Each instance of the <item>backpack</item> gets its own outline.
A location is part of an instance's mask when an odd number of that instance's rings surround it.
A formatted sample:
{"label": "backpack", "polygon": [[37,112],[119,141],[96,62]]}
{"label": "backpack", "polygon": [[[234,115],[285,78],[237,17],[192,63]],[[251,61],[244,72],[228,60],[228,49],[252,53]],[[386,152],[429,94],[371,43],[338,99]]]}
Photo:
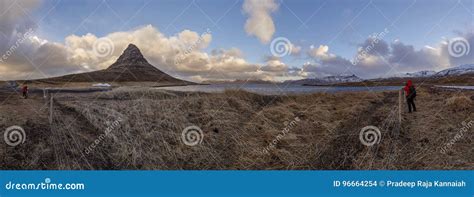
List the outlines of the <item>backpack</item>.
{"label": "backpack", "polygon": [[411,98],[415,98],[416,96],[416,90],[414,86],[410,86],[409,89],[410,94],[409,95],[408,97]]}

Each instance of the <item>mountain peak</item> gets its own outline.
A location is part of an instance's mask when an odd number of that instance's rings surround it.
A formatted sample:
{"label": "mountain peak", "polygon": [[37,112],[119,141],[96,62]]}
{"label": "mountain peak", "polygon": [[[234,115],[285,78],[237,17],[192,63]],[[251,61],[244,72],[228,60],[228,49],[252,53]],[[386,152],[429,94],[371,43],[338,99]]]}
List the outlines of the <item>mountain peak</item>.
{"label": "mountain peak", "polygon": [[147,63],[146,59],[145,59],[140,50],[137,46],[133,44],[129,44],[122,54],[118,59],[117,62],[136,63]]}
{"label": "mountain peak", "polygon": [[142,67],[140,66],[152,67],[144,57],[141,52],[139,48],[135,45],[133,44],[129,44],[128,47],[127,47],[116,61],[116,62],[109,67],[109,69],[114,69],[126,67],[128,68],[135,67]]}
{"label": "mountain peak", "polygon": [[131,43],[130,43],[124,51],[124,53],[128,51],[140,51],[138,47],[135,45]]}

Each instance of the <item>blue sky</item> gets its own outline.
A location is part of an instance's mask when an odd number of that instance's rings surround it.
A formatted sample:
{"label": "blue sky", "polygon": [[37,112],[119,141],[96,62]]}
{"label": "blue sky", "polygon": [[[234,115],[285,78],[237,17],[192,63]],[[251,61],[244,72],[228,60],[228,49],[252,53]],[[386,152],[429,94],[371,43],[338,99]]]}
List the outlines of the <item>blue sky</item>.
{"label": "blue sky", "polygon": [[[466,7],[456,5],[458,0],[425,0],[375,1],[371,3],[367,0],[286,0],[274,15],[274,19],[277,31],[274,35],[287,37],[294,42],[309,45],[327,44],[333,40],[331,47],[337,52],[346,56],[353,55],[355,49],[354,44],[363,42],[371,34],[382,31],[388,27],[392,33],[385,38],[388,40],[399,39],[418,47],[436,44],[443,37],[453,36],[455,31],[464,31],[468,26],[474,24],[473,15],[469,14],[472,8],[472,1],[468,0],[463,1]],[[100,36],[117,31],[127,31],[144,25],[151,24],[167,35],[172,35],[186,29],[203,32],[208,28],[212,29],[214,40],[209,48],[222,48],[237,47],[245,51],[251,56],[268,52],[268,47],[257,42],[255,38],[247,36],[243,28],[246,18],[242,13],[242,1],[224,0],[195,0],[176,0],[149,1],[145,0],[119,0],[99,1],[95,0],[67,1],[54,0],[56,1],[46,1],[37,14],[43,17],[54,5],[59,4],[46,17],[40,25],[44,37],[63,43],[65,37],[71,34],[83,35],[90,32]],[[80,28],[77,27],[88,17]],[[221,19],[218,24],[212,23]],[[351,22],[351,27],[345,27]],[[255,61],[260,57],[253,57]]]}
{"label": "blue sky", "polygon": [[[290,55],[280,58],[279,62],[290,68],[303,68],[303,64],[322,66],[325,62],[311,55],[307,55],[308,51],[321,45],[328,46],[328,53],[349,60],[355,56],[359,47],[373,34],[383,32],[386,28],[388,32],[382,39],[389,44],[397,40],[418,50],[428,46],[436,48],[443,40],[471,33],[474,25],[473,14],[474,4],[472,0],[399,0],[395,1],[345,0],[274,0],[278,8],[267,13],[274,24],[275,30],[271,37],[286,37],[294,45],[301,48],[300,55]],[[36,35],[50,42],[65,43],[65,38],[71,35],[83,36],[89,33],[99,38],[115,32],[124,32],[133,31],[150,25],[167,37],[175,36],[186,29],[201,34],[209,28],[211,30],[212,40],[207,47],[200,50],[208,54],[217,49],[239,48],[248,63],[265,65],[270,53],[270,42],[262,43],[257,36],[249,34],[244,27],[250,15],[243,10],[244,0],[132,0],[110,0],[106,1],[88,0],[75,1],[55,0],[46,0],[40,2],[30,13],[37,26]],[[379,71],[366,77],[380,76],[385,73]],[[416,71],[417,69],[402,69],[402,71]],[[446,67],[437,65],[432,70]],[[326,74],[337,74],[325,70]],[[422,69],[430,69],[426,65]]]}

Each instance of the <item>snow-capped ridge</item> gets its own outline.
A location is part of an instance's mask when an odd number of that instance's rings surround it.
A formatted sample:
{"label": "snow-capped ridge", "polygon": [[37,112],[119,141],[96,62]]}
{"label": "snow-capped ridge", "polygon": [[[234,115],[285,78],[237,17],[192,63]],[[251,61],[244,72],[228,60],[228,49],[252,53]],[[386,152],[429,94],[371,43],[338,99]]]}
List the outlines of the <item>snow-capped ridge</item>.
{"label": "snow-capped ridge", "polygon": [[464,65],[460,65],[460,66],[447,69],[441,71],[436,73],[434,76],[438,77],[451,76],[457,76],[465,74],[474,73],[474,64],[466,64]]}
{"label": "snow-capped ridge", "polygon": [[353,82],[360,82],[364,80],[355,75],[337,75],[335,76],[328,76],[320,78],[312,78],[297,80],[286,81],[283,83],[289,83],[305,85],[326,85],[342,83]]}

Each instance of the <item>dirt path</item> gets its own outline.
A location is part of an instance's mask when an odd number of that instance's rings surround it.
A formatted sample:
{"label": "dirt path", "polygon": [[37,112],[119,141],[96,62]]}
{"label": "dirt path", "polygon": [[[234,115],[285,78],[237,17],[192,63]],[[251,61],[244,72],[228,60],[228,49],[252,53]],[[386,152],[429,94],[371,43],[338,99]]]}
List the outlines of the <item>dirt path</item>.
{"label": "dirt path", "polygon": [[[379,113],[388,116],[388,114],[382,112],[384,106],[390,106],[397,105],[398,99],[398,93],[389,92],[391,93],[384,93],[383,98],[378,101],[373,103],[367,108],[359,114],[359,115],[348,120],[337,129],[336,137],[330,142],[330,146],[322,153],[318,164],[316,165],[318,169],[335,169],[339,170],[350,169],[355,169],[354,162],[359,154],[367,148],[359,141],[359,133],[361,128],[371,125],[380,126],[386,117],[382,117],[374,115]],[[388,134],[384,131],[381,131],[383,136]]]}
{"label": "dirt path", "polygon": [[[401,143],[398,148],[401,153],[399,158],[401,169],[460,169],[464,168],[468,169],[472,169],[473,163],[472,156],[470,159],[468,152],[473,150],[470,135],[472,136],[472,132],[465,132],[462,138],[456,142],[452,149],[445,154],[441,152],[441,148],[446,147],[446,144],[453,139],[460,133],[460,129],[463,128],[462,122],[468,122],[474,118],[472,108],[472,101],[466,101],[467,99],[472,100],[472,92],[465,92],[457,91],[451,92],[432,88],[430,89],[421,89],[415,101],[418,111],[413,113],[407,113],[406,105],[404,105],[403,122],[405,132],[401,134],[400,139]],[[449,99],[458,97],[466,97],[466,100],[456,100],[453,105],[449,105]]]}
{"label": "dirt path", "polygon": [[73,169],[113,169],[113,164],[109,156],[104,152],[102,147],[94,147],[91,153],[85,149],[89,147],[100,137],[101,131],[88,121],[81,113],[76,111],[76,109],[67,106],[55,100],[54,107],[55,108],[54,121],[52,127],[52,136],[53,142],[56,152],[58,160],[59,169],[69,168],[73,167]]}
{"label": "dirt path", "polygon": [[81,113],[77,112],[74,108],[70,108],[56,101],[54,103],[54,113],[53,124],[49,124],[49,99],[45,99],[42,94],[30,94],[30,98],[24,99],[17,93],[9,91],[0,92],[0,111],[9,113],[0,113],[0,127],[3,129],[16,125],[21,126],[25,132],[25,142],[15,147],[9,146],[3,143],[0,146],[0,163],[4,169],[109,169],[113,169],[112,163],[110,157],[104,152],[102,147],[97,147],[93,154],[85,155],[85,148],[91,145],[94,141],[101,134],[100,130],[94,127]]}

